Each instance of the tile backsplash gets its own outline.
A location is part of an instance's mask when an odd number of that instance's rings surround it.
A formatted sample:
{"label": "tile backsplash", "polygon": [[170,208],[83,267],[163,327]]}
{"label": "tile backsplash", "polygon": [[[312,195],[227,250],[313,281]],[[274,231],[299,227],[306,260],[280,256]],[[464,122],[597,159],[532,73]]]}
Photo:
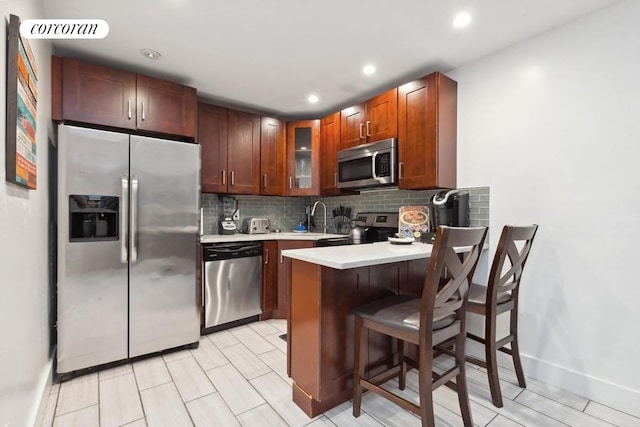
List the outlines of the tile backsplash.
{"label": "tile backsplash", "polygon": [[[317,200],[321,200],[327,207],[327,220],[328,232],[335,232],[332,215],[332,211],[340,205],[351,208],[351,216],[355,217],[356,213],[365,211],[372,212],[395,211],[402,205],[425,205],[438,190],[412,190],[383,189],[364,192],[358,195],[326,197],[288,197],[235,195],[238,202],[240,220],[236,222],[239,227],[243,218],[252,217],[267,217],[271,219],[272,229],[280,229],[284,231],[292,231],[298,223],[306,221],[305,209]],[[218,234],[218,222],[225,213],[230,215],[230,205],[223,207],[223,198],[229,195],[202,193],[201,198],[201,206],[204,211],[204,234]],[[471,226],[489,225],[489,187],[475,187],[460,189],[469,192],[470,214],[470,222]],[[311,231],[322,231],[324,211],[322,205],[318,205],[314,218],[315,226]]]}

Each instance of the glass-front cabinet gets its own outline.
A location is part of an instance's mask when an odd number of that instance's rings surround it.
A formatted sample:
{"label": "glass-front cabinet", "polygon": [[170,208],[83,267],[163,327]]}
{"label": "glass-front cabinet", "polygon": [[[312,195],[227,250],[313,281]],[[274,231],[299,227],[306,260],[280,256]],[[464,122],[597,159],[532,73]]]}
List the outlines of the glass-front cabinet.
{"label": "glass-front cabinet", "polygon": [[305,121],[288,122],[287,127],[287,157],[288,161],[287,176],[287,187],[289,195],[301,195],[308,196],[319,195],[320,179],[319,154],[319,134],[320,120],[307,120]]}

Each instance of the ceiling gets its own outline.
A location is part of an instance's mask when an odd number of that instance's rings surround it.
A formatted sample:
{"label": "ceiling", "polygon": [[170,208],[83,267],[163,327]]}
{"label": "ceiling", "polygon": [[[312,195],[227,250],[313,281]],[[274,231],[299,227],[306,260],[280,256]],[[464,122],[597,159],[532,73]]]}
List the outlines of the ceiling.
{"label": "ceiling", "polygon": [[[109,25],[109,36],[100,40],[54,40],[55,53],[91,60],[196,87],[200,99],[223,105],[267,113],[285,118],[316,118],[366,99],[384,90],[435,71],[447,72],[489,54],[617,2],[618,0],[322,0],[43,0],[46,18],[64,19],[104,19]],[[471,23],[463,29],[454,29],[451,22],[459,11],[468,11],[472,17]],[[145,48],[153,49],[163,54],[160,60],[148,60],[139,51]],[[363,65],[373,63],[378,71],[368,77],[362,73]],[[313,93],[319,97],[319,102],[311,105],[306,98]]]}

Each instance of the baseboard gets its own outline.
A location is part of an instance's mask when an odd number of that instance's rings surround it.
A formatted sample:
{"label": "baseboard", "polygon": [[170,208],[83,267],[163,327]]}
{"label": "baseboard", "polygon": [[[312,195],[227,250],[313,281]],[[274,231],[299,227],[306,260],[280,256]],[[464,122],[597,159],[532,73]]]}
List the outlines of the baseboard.
{"label": "baseboard", "polygon": [[521,353],[522,364],[526,375],[549,384],[577,394],[633,416],[640,417],[640,408],[638,404],[640,400],[640,391],[616,384],[605,380],[545,361],[539,360]]}
{"label": "baseboard", "polygon": [[41,426],[43,421],[46,410],[53,381],[53,359],[51,358],[44,367],[39,380],[35,395],[34,402],[29,419],[30,423],[27,425],[37,426]]}

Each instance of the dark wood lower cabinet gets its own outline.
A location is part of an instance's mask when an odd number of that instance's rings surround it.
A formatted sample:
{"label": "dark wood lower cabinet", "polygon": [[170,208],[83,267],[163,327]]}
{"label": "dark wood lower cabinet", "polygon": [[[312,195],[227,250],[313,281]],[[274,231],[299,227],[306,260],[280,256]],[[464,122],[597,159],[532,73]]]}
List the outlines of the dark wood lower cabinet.
{"label": "dark wood lower cabinet", "polygon": [[[343,270],[339,270],[297,260],[291,260],[291,281],[288,361],[290,365],[290,375],[293,380],[293,399],[309,416],[313,417],[351,398],[352,392],[353,358],[353,316],[350,311],[357,306],[381,298],[400,293],[407,283],[417,283],[424,279],[426,268],[422,269],[421,260],[380,265]],[[368,375],[376,375],[395,361],[396,344],[385,337],[370,335],[368,352]]]}
{"label": "dark wood lower cabinet", "polygon": [[278,266],[278,241],[265,241],[263,244],[263,281],[262,304],[263,318],[272,318],[272,312],[277,308],[278,284],[277,280]]}

